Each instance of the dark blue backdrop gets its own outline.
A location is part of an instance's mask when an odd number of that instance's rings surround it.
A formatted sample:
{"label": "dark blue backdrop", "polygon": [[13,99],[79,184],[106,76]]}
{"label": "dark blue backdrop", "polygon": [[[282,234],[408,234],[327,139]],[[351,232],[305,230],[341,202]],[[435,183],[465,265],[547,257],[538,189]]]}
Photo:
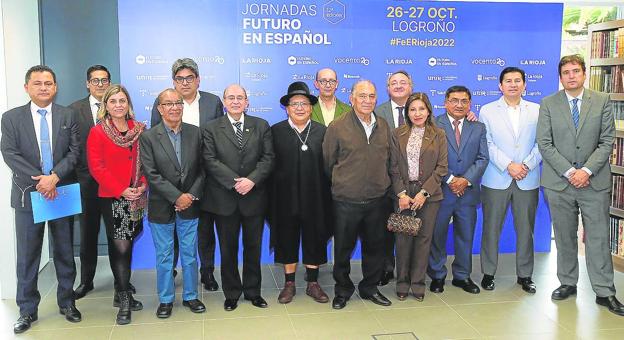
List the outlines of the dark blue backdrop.
{"label": "dark blue backdrop", "polygon": [[[473,111],[478,112],[480,106],[499,97],[497,76],[504,66],[519,66],[528,73],[526,100],[537,101],[558,89],[557,63],[560,56],[562,4],[494,3],[348,0],[314,1],[192,1],[137,0],[119,2],[119,28],[121,81],[131,93],[138,119],[148,121],[155,96],[166,87],[172,87],[170,66],[176,58],[191,57],[199,63],[202,90],[221,95],[224,88],[231,83],[239,83],[247,89],[250,100],[249,114],[259,116],[273,124],[285,118],[285,112],[278,102],[292,80],[306,81],[312,89],[315,72],[322,67],[335,68],[339,78],[338,97],[347,102],[351,85],[359,78],[371,79],[377,86],[381,102],[387,100],[385,82],[389,73],[401,69],[408,70],[414,81],[414,90],[428,93],[437,114],[442,113],[444,92],[451,85],[462,84],[470,87],[473,97]],[[535,250],[541,252],[550,250],[550,217],[541,194],[535,233]],[[132,265],[137,268],[154,267],[155,257],[149,226],[136,243]],[[512,218],[508,215],[501,242],[501,252],[513,252],[515,247]],[[268,251],[268,228],[264,235],[262,262],[272,262],[273,256]],[[473,251],[478,254],[481,238],[481,214],[479,214]]]}

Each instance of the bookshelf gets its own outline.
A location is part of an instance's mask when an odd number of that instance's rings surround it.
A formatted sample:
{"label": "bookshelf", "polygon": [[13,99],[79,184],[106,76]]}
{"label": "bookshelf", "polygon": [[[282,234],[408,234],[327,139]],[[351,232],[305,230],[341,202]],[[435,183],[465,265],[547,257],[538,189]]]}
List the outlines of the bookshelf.
{"label": "bookshelf", "polygon": [[590,56],[587,65],[589,72],[589,87],[594,90],[609,93],[613,103],[614,115],[616,130],[616,137],[612,156],[610,160],[613,179],[612,200],[610,211],[610,234],[611,240],[610,245],[615,269],[624,273],[624,20],[616,20],[589,26],[589,50]]}

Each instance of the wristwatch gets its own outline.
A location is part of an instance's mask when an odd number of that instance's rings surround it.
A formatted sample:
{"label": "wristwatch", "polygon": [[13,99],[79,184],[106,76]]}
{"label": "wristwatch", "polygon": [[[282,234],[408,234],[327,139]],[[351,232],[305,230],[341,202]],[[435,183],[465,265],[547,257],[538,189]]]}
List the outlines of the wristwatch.
{"label": "wristwatch", "polygon": [[425,197],[428,198],[431,196],[425,189],[421,189],[420,193]]}

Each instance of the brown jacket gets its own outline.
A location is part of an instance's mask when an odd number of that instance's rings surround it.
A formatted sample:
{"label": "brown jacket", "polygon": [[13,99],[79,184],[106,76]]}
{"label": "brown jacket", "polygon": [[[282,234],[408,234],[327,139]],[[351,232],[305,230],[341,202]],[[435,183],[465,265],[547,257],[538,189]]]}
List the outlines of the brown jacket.
{"label": "brown jacket", "polygon": [[[441,178],[445,176],[448,172],[448,164],[447,160],[448,154],[447,143],[445,133],[442,129],[428,125],[425,129],[420,153],[419,166],[419,180],[422,184],[422,188],[428,192],[431,196],[427,201],[439,201],[443,199],[441,187]],[[398,167],[401,179],[401,187],[399,192],[408,188],[409,178],[407,156],[406,148],[411,131],[410,126],[404,125],[394,130],[395,143],[394,145],[395,151],[398,155]]]}
{"label": "brown jacket", "polygon": [[[382,197],[388,193],[392,183],[400,184],[397,167],[399,161],[393,151],[394,138],[388,124],[383,118],[376,116],[376,124],[368,142],[363,126],[352,109],[332,122],[327,129],[323,143],[323,154],[325,170],[331,180],[332,190],[332,195],[335,200],[349,202],[361,202],[368,201]],[[401,191],[394,191],[394,195]]]}

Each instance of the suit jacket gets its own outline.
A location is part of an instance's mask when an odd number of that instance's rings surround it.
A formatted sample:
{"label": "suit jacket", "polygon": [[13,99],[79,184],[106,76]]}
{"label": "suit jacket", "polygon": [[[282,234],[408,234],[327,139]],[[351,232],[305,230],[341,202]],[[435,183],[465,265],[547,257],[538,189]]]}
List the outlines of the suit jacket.
{"label": "suit jacket", "polygon": [[[199,109],[200,115],[199,119],[201,128],[205,127],[208,122],[224,115],[224,111],[222,103],[219,97],[211,93],[199,91],[200,98],[199,101]],[[157,108],[158,102],[158,98],[156,98],[153,105],[152,109],[150,127],[154,127],[162,121],[161,116]]]}
{"label": "suit jacket", "polygon": [[71,104],[69,107],[73,109],[75,113],[75,120],[78,125],[80,140],[80,155],[76,169],[76,175],[81,187],[81,196],[84,198],[97,198],[98,185],[94,178],[90,174],[88,167],[86,151],[86,143],[90,130],[95,125],[94,123],[89,100],[89,96],[86,97]]}
{"label": "suit jacket", "polygon": [[585,88],[583,94],[578,129],[575,129],[572,119],[570,107],[564,89],[544,98],[541,103],[537,129],[537,142],[544,161],[541,183],[545,188],[560,191],[564,190],[569,184],[568,180],[564,177],[564,173],[571,168],[579,169],[585,167],[591,171],[590,186],[595,190],[606,190],[611,188],[611,177],[609,159],[614,141],[615,131],[612,108],[608,94],[598,92]]}
{"label": "suit jacket", "polygon": [[388,123],[391,129],[393,130],[397,127],[394,120],[392,109],[392,105],[390,100],[388,100],[375,108],[375,113],[385,119]]}
{"label": "suit jacket", "polygon": [[[174,222],[176,217],[175,202],[183,193],[189,193],[198,198],[202,198],[203,190],[204,176],[201,158],[201,134],[199,128],[191,124],[182,123],[180,132],[181,156],[181,165],[178,161],[174,149],[163,122],[162,122],[141,135],[140,139],[142,168],[150,188],[148,203],[148,221],[155,223],[162,224]],[[177,212],[182,219],[193,219],[199,217],[199,202],[195,202],[185,210]]]}
{"label": "suit jacket", "polygon": [[[319,100],[316,104],[312,106],[311,120],[327,126],[328,124],[325,123],[320,105],[320,97]],[[347,104],[343,102],[336,98],[336,103],[334,115],[334,119],[335,119],[341,116],[345,113],[350,111],[351,107]]]}
{"label": "suit jacket", "polygon": [[[31,210],[30,192],[35,191],[36,181],[32,180],[31,176],[42,175],[40,150],[30,109],[30,103],[10,110],[2,115],[1,126],[2,135],[0,141],[0,148],[5,162],[12,171],[11,206],[17,209]],[[53,103],[52,108],[52,122],[51,141],[54,165],[52,170],[61,179],[57,186],[75,182],[75,174],[74,170],[80,154],[79,133],[73,110]]]}
{"label": "suit jacket", "polygon": [[[447,139],[448,159],[448,174],[442,178],[442,188],[444,197],[444,201],[454,201],[460,199],[463,204],[477,205],[480,201],[480,180],[487,166],[489,159],[486,134],[486,128],[484,124],[480,122],[471,122],[464,118],[459,147],[456,145],[454,130],[446,113],[436,117],[436,122],[438,126],[445,131]],[[472,185],[467,187],[463,196],[459,197],[452,193],[446,182],[450,177],[450,175],[466,178]]]}
{"label": "suit jacket", "polygon": [[[265,120],[245,114],[243,130],[243,148],[239,148],[235,133],[226,114],[211,122],[202,130],[203,146],[203,158],[206,171],[206,181],[204,193],[200,209],[223,216],[231,215],[238,209],[243,216],[256,216],[265,214],[268,200],[265,183],[272,169],[275,156],[273,151],[272,136],[269,125]],[[235,182],[234,178],[245,177],[254,182],[255,184],[251,191],[244,196],[237,193],[234,188]]]}
{"label": "suit jacket", "polygon": [[516,183],[521,190],[531,190],[539,187],[541,154],[539,152],[536,140],[536,130],[539,113],[539,105],[522,99],[519,104],[520,110],[519,129],[518,134],[515,133],[509,116],[507,112],[507,105],[503,97],[495,101],[487,104],[482,107],[479,114],[479,120],[485,124],[487,131],[487,139],[489,155],[489,162],[482,179],[482,185],[495,189],[507,189],[513,180],[506,168],[511,162],[522,163],[526,164],[529,169],[527,176]]}
{"label": "suit jacket", "polygon": [[[428,192],[431,196],[427,201],[440,201],[443,197],[441,186],[441,178],[448,174],[448,154],[446,138],[443,130],[433,126],[426,126],[420,151],[419,166],[419,180],[422,184],[422,188]],[[398,167],[403,187],[400,191],[407,190],[409,183],[409,173],[407,155],[407,146],[411,130],[409,126],[406,125],[394,130],[395,140],[394,147],[398,153]]]}

